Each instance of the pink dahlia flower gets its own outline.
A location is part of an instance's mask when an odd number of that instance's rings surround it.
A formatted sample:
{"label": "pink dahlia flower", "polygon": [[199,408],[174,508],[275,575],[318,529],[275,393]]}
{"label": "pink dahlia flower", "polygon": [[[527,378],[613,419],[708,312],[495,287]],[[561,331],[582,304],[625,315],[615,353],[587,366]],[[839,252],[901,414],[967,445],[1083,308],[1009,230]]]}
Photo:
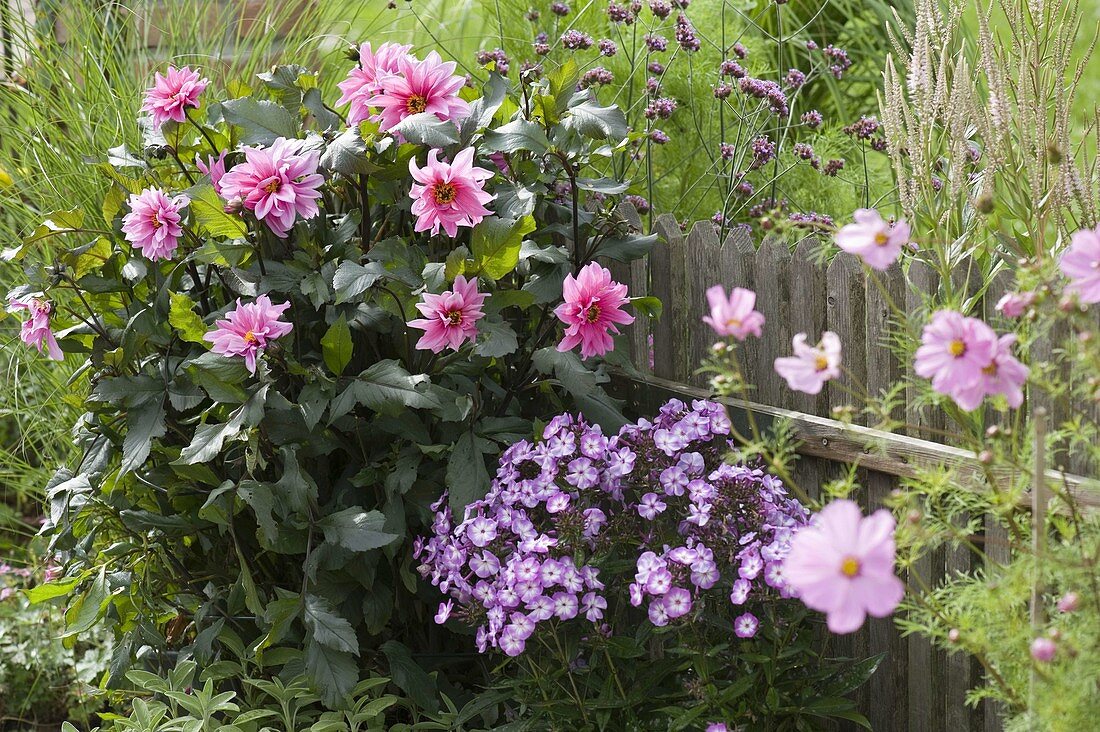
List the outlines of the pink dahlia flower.
{"label": "pink dahlia flower", "polygon": [[883,219],[875,209],[859,209],[854,212],[854,223],[845,225],[836,234],[837,245],[843,250],[857,256],[873,270],[886,270],[897,260],[903,247],[909,242],[910,227],[903,219],[892,225]]}
{"label": "pink dahlia flower", "polygon": [[494,196],[484,191],[483,182],[494,175],[489,171],[473,165],[474,148],[466,148],[457,154],[452,163],[438,161],[439,149],[429,150],[425,167],[417,168],[415,158],[409,160],[409,170],[416,183],[412,184],[409,195],[414,200],[410,211],[418,217],[414,228],[417,232],[430,230],[432,235],[437,234],[441,225],[448,236],[455,237],[459,226],[473,227],[491,212],[483,205],[493,200]]}
{"label": "pink dahlia flower", "polygon": [[859,506],[851,500],[836,500],[825,507],[810,524],[797,530],[791,542],[789,552],[783,562],[783,572],[793,593],[812,609],[827,613],[827,626],[833,633],[850,633],[862,626],[867,614],[884,618],[892,613],[903,597],[904,585],[894,574],[895,546],[893,535],[896,526],[893,516],[883,508],[866,517],[862,516]]}
{"label": "pink dahlia flower", "polygon": [[1016,359],[1011,350],[1016,341],[1015,334],[1005,334],[998,339],[995,354],[989,363],[981,369],[979,376],[968,386],[957,389],[952,395],[955,401],[964,409],[969,411],[977,408],[985,397],[998,394],[1004,395],[1009,405],[1017,409],[1023,402],[1023,386],[1029,375],[1029,369]]}
{"label": "pink dahlia flower", "polygon": [[580,344],[582,358],[605,354],[614,348],[612,335],[620,332],[616,325],[628,325],[635,319],[621,308],[628,302],[626,285],[614,282],[609,271],[594,261],[583,267],[575,278],[572,274],[567,275],[563,283],[563,302],[553,312],[566,326],[564,337],[557,347],[558,352],[568,351]]}
{"label": "pink dahlia flower", "polygon": [[409,56],[399,59],[397,73],[384,76],[379,80],[382,88],[364,103],[381,111],[377,116],[383,130],[391,129],[408,116],[425,112],[434,114],[441,120],[459,121],[469,113],[469,105],[457,95],[465,83],[464,77],[454,75],[456,62],[443,62],[438,53],[432,51],[421,62]]}
{"label": "pink dahlia flower", "polygon": [[804,332],[794,336],[792,344],[795,356],[777,358],[774,363],[775,371],[786,380],[791,389],[813,395],[820,393],[825,382],[840,375],[841,354],[842,348],[839,337],[831,331],[827,331],[822,334],[821,342],[814,346],[807,345],[807,336]]}
{"label": "pink dahlia flower", "polygon": [[1061,271],[1071,280],[1066,291],[1076,294],[1082,303],[1093,303],[1100,302],[1100,225],[1095,229],[1086,229],[1078,231],[1071,236],[1071,244],[1062,255],[1060,262]]}
{"label": "pink dahlia flower", "polygon": [[205,175],[209,176],[211,184],[217,194],[222,195],[221,179],[226,174],[225,159],[227,151],[222,150],[216,160],[211,154],[204,162],[199,154],[196,154],[196,165],[200,172]]}
{"label": "pink dahlia flower", "polygon": [[389,42],[381,44],[375,52],[370,43],[362,43],[359,51],[360,57],[358,66],[350,71],[346,79],[337,85],[343,94],[337,101],[337,107],[346,104],[350,105],[348,113],[348,124],[356,124],[370,118],[370,109],[369,100],[383,90],[381,82],[384,77],[400,72],[399,62],[406,58],[417,61],[408,54],[412,46]]}
{"label": "pink dahlia flower", "polygon": [[319,151],[300,152],[305,140],[278,138],[269,148],[245,148],[246,161],[235,166],[221,178],[222,196],[230,200],[239,197],[247,210],[251,211],[280,238],[285,238],[297,218],[308,219],[318,215],[317,199],[321,196],[319,189],[324,182],[323,176],[318,173]]}
{"label": "pink dahlia flower", "polygon": [[49,359],[61,361],[64,356],[50,327],[52,305],[48,301],[32,295],[21,297],[14,297],[9,299],[9,312],[15,312],[21,310],[26,310],[29,317],[22,323],[20,337],[25,344],[33,346],[42,354],[44,347]]}
{"label": "pink dahlia flower", "polygon": [[754,309],[756,295],[754,291],[738,287],[732,289],[727,299],[724,289],[721,285],[714,285],[705,292],[710,308],[710,314],[701,319],[720,336],[731,336],[740,342],[750,335],[760,337],[765,319],[763,315]]}
{"label": "pink dahlia flower", "polygon": [[246,366],[251,373],[255,374],[257,358],[266,347],[269,341],[279,338],[291,332],[293,325],[278,319],[290,306],[289,302],[273,305],[267,295],[261,295],[252,303],[244,304],[238,299],[236,308],[226,314],[226,319],[216,321],[214,330],[204,335],[204,339],[212,343],[212,351],[221,355],[244,358]]}
{"label": "pink dahlia flower", "polygon": [[981,385],[984,375],[983,370],[991,366],[999,348],[999,341],[994,331],[982,321],[962,315],[954,311],[945,310],[937,312],[923,329],[922,342],[915,355],[914,369],[918,376],[931,379],[933,390],[952,397],[966,410],[974,409],[981,401],[984,389]]}
{"label": "pink dahlia flower", "polygon": [[159,129],[165,122],[171,120],[181,123],[186,121],[186,109],[199,107],[199,97],[210,82],[202,77],[199,72],[193,70],[186,66],[179,69],[169,65],[165,75],[156,72],[153,87],[147,88],[142,110],[150,114],[155,128]]}
{"label": "pink dahlia flower", "polygon": [[469,280],[460,275],[455,278],[452,290],[437,294],[425,293],[422,301],[417,303],[416,307],[424,317],[410,321],[406,325],[426,331],[417,343],[416,348],[437,353],[448,347],[457,351],[466,340],[475,341],[477,336],[476,322],[484,316],[482,308],[487,295],[478,292],[476,278]]}
{"label": "pink dahlia flower", "polygon": [[150,260],[169,259],[173,256],[183,232],[181,225],[181,211],[189,204],[189,199],[184,195],[170,197],[162,190],[155,188],[143,190],[140,194],[132,194],[129,199],[130,212],[123,217],[122,232],[134,248],[140,249],[143,255]]}

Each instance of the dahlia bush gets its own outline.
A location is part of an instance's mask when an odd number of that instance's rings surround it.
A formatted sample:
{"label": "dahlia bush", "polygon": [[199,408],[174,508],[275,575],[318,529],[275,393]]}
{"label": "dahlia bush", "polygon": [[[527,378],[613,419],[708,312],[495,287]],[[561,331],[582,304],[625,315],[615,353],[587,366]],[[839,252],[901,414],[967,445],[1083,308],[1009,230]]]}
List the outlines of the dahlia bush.
{"label": "dahlia bush", "polygon": [[[790,596],[783,565],[795,532],[806,524],[809,515],[801,503],[787,494],[782,481],[755,466],[725,462],[731,447],[731,425],[723,407],[714,402],[672,400],[651,420],[641,420],[610,434],[579,416],[561,414],[547,424],[539,441],[518,441],[503,453],[489,494],[457,513],[443,496],[436,504],[431,535],[416,542],[421,574],[450,597],[440,604],[435,622],[473,626],[477,650],[514,658],[509,689],[530,706],[533,718],[561,724],[591,722],[614,712],[617,725],[665,718],[764,723],[853,713],[850,704],[836,697],[861,679],[859,671],[841,680],[841,665],[827,662],[811,672],[810,628]],[[765,679],[772,689],[749,690],[752,678]],[[554,704],[538,703],[544,693],[559,697]],[[780,694],[767,703],[765,694]]]}
{"label": "dahlia bush", "polygon": [[[442,494],[457,514],[489,490],[488,458],[535,432],[535,418],[564,409],[578,409],[612,431],[625,421],[602,387],[604,358],[627,364],[616,344],[619,326],[660,306],[631,296],[607,267],[644,256],[652,243],[618,206],[627,183],[596,174],[591,162],[629,144],[625,119],[618,107],[599,104],[569,69],[514,83],[495,73],[480,90],[434,53],[416,58],[407,46],[363,44],[340,87],[343,97],[326,101],[326,83],[301,66],[278,66],[252,80],[210,81],[197,69],[171,67],[154,76],[131,140],[90,159],[88,174],[102,175],[108,190],[97,209],[56,211],[4,258],[22,263],[27,282],[9,294],[10,309],[24,320],[21,339],[48,358],[84,361],[72,392],[87,410],[72,430],[83,459],[59,470],[48,486],[49,515],[43,530],[64,570],[41,600],[65,596],[69,634],[102,624],[115,631],[108,685],[118,686],[133,663],[158,673],[182,656],[209,668],[227,648],[251,648],[264,667],[306,673],[329,706],[339,706],[362,675],[392,668],[394,681],[423,710],[437,707],[436,679],[415,660],[459,647],[430,627],[435,604],[421,599],[410,551],[411,537],[424,531]],[[449,669],[451,689],[477,671],[461,663]]]}

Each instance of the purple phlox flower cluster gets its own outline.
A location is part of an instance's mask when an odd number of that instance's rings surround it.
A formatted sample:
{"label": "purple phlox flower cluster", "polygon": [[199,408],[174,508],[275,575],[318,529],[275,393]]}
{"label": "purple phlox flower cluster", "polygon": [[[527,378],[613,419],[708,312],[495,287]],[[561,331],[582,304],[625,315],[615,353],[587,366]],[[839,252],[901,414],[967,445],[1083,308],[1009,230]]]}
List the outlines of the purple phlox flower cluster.
{"label": "purple phlox flower cluster", "polygon": [[674,99],[661,97],[653,100],[649,103],[644,111],[644,116],[648,119],[669,119],[677,107],[677,103]]}
{"label": "purple phlox flower cluster", "polygon": [[774,114],[784,117],[789,113],[789,109],[786,97],[779,85],[775,81],[757,79],[747,76],[740,79],[739,84],[741,92],[749,96],[765,100]]}
{"label": "purple phlox flower cluster", "polygon": [[811,110],[801,115],[801,121],[806,125],[812,129],[817,129],[823,122],[823,115],[817,110]]}
{"label": "purple phlox flower cluster", "polygon": [[844,71],[851,67],[852,63],[846,51],[830,44],[823,50],[823,54],[830,63],[829,69],[833,76],[838,79],[842,78]]}
{"label": "purple phlox flower cluster", "polygon": [[799,69],[793,68],[789,70],[784,79],[784,84],[791,89],[800,89],[806,82],[806,75]]}
{"label": "purple phlox flower cluster", "polygon": [[746,77],[748,73],[736,60],[728,59],[721,62],[719,70],[721,75],[728,76],[738,79]]}
{"label": "purple phlox flower cluster", "polygon": [[497,48],[490,51],[482,50],[477,52],[476,59],[478,64],[484,66],[495,62],[495,70],[502,75],[507,75],[510,67],[509,58],[501,48]]}
{"label": "purple phlox flower cluster", "polygon": [[650,10],[655,17],[662,19],[667,18],[671,13],[672,8],[670,4],[664,0],[650,0],[649,5]]}
{"label": "purple phlox flower cluster", "polygon": [[576,29],[570,29],[563,33],[561,37],[561,43],[565,48],[573,50],[582,50],[590,48],[594,42],[592,37]]}
{"label": "purple phlox flower cluster", "polygon": [[701,42],[697,37],[695,29],[688,18],[684,13],[679,13],[675,23],[675,37],[680,46],[686,51],[691,52],[698,51],[701,47]]}
{"label": "purple phlox flower cluster", "polygon": [[644,41],[650,52],[664,52],[667,48],[668,42],[666,38],[660,35],[654,34],[645,34]]}
{"label": "purple phlox flower cluster", "polygon": [[579,88],[588,88],[594,85],[610,84],[613,80],[613,73],[602,67],[597,66],[592,68],[585,72],[579,84]]}
{"label": "purple phlox flower cluster", "polygon": [[612,57],[616,55],[618,51],[618,47],[616,43],[609,39],[600,39],[597,44],[600,54],[606,57]]}
{"label": "purple phlox flower cluster", "polygon": [[[430,537],[414,542],[420,573],[447,595],[435,618],[441,624],[453,617],[476,625],[476,645],[482,653],[494,648],[510,656],[522,654],[529,639],[546,623],[586,620],[604,634],[603,620],[614,588],[628,586],[630,604],[644,608],[653,625],[663,626],[690,614],[709,590],[717,604],[739,606],[762,594],[790,595],[780,568],[794,531],[808,521],[807,510],[787,495],[781,481],[756,468],[723,463],[732,426],[722,406],[713,402],[671,400],[654,419],[627,425],[611,438],[579,417],[560,415],[549,422],[539,442],[519,441],[504,451],[487,497],[470,504],[459,521],[443,497],[432,508],[435,513]],[[743,614],[734,621],[733,634],[748,638],[757,631]],[[624,549],[630,568],[622,577],[601,566],[622,567]]]}

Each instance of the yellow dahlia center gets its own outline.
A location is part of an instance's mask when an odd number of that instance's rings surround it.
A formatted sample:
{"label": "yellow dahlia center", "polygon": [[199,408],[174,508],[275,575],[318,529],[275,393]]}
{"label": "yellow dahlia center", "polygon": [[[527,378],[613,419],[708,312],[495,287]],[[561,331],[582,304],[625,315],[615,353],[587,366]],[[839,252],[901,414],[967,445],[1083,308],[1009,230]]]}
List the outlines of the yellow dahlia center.
{"label": "yellow dahlia center", "polygon": [[860,560],[856,557],[848,556],[843,559],[841,566],[841,573],[847,577],[854,577],[859,575],[861,568]]}
{"label": "yellow dahlia center", "polygon": [[828,359],[823,355],[817,355],[815,358],[815,367],[817,371],[822,371],[827,369],[829,365]]}
{"label": "yellow dahlia center", "polygon": [[155,212],[151,216],[151,222],[154,229],[159,229],[163,224],[159,217],[159,213]]}
{"label": "yellow dahlia center", "polygon": [[451,203],[456,199],[457,193],[454,183],[442,182],[434,185],[432,191],[433,197],[436,203],[442,205]]}
{"label": "yellow dahlia center", "polygon": [[879,246],[883,246],[887,244],[889,240],[887,235],[883,232],[880,232],[875,235],[874,240],[875,244]]}
{"label": "yellow dahlia center", "polygon": [[265,185],[263,186],[263,190],[267,193],[272,194],[278,191],[281,185],[281,181],[277,178],[274,178]]}
{"label": "yellow dahlia center", "polygon": [[424,112],[427,106],[427,101],[425,97],[421,95],[414,94],[409,97],[406,102],[406,110],[411,114],[418,114]]}
{"label": "yellow dahlia center", "polygon": [[462,317],[461,311],[456,310],[452,310],[445,313],[445,319],[448,326],[457,326],[461,323]]}
{"label": "yellow dahlia center", "polygon": [[254,344],[258,343],[258,339],[253,331],[249,330],[244,334],[243,339],[247,344]]}
{"label": "yellow dahlia center", "polygon": [[585,314],[585,320],[589,323],[595,323],[600,319],[601,311],[599,305],[593,304],[586,309]]}
{"label": "yellow dahlia center", "polygon": [[967,349],[965,342],[961,340],[955,339],[949,345],[948,350],[952,356],[958,358],[964,355]]}

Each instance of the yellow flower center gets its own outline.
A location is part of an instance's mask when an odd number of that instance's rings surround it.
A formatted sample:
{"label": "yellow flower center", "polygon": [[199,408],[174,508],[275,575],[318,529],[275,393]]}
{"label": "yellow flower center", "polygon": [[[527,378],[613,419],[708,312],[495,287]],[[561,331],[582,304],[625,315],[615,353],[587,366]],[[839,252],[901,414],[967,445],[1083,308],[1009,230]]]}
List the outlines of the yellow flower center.
{"label": "yellow flower center", "polygon": [[281,185],[281,182],[278,178],[273,179],[263,187],[264,191],[270,194],[274,193],[278,191]]}
{"label": "yellow flower center", "polygon": [[457,195],[456,186],[452,183],[442,182],[434,185],[432,189],[433,197],[436,203],[442,205],[452,203],[455,199]]}
{"label": "yellow flower center", "polygon": [[154,228],[154,229],[158,229],[163,225],[159,217],[158,213],[154,212],[151,216],[151,222]]}
{"label": "yellow flower center", "polygon": [[998,367],[996,361],[992,361],[991,363],[982,369],[983,374],[990,376],[995,376],[998,371]]}
{"label": "yellow flower center", "polygon": [[829,365],[828,359],[823,355],[817,355],[815,358],[815,367],[817,371],[822,371],[827,369]]}
{"label": "yellow flower center", "polygon": [[588,323],[594,323],[598,321],[601,314],[600,306],[595,304],[588,307],[585,312],[585,318]]}
{"label": "yellow flower center", "polygon": [[737,318],[731,318],[726,321],[727,327],[734,328],[738,328],[742,326],[742,320]]}
{"label": "yellow flower center", "polygon": [[249,330],[244,334],[243,339],[247,344],[253,344],[258,343],[258,339],[253,331]]}
{"label": "yellow flower center", "polygon": [[842,574],[848,577],[854,577],[859,575],[861,568],[861,564],[859,559],[852,556],[848,556],[843,559],[841,566],[841,570]]}
{"label": "yellow flower center", "polygon": [[963,356],[966,352],[967,348],[965,342],[956,339],[951,342],[948,348],[951,355],[957,358]]}
{"label": "yellow flower center", "polygon": [[883,232],[880,232],[875,235],[874,240],[875,244],[879,246],[883,246],[887,244],[889,240],[887,235]]}
{"label": "yellow flower center", "polygon": [[414,94],[409,97],[406,102],[406,110],[411,114],[416,114],[424,112],[427,106],[427,101],[424,96]]}
{"label": "yellow flower center", "polygon": [[445,319],[448,326],[456,326],[460,324],[462,319],[462,315],[461,311],[456,310],[452,310],[445,313]]}

